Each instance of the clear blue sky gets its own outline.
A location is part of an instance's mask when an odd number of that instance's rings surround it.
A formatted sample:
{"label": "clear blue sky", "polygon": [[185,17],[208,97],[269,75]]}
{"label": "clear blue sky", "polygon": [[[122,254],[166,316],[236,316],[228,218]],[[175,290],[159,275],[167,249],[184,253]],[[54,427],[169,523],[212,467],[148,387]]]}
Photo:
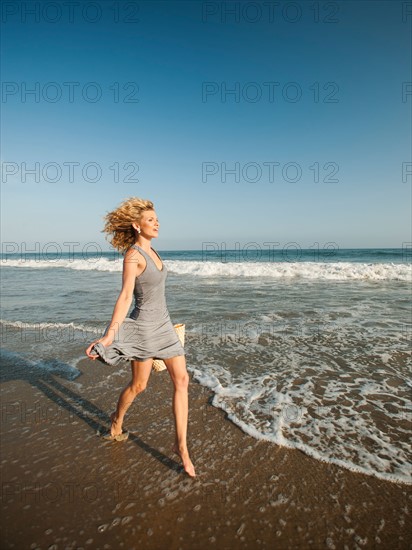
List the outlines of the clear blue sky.
{"label": "clear blue sky", "polygon": [[[341,247],[400,247],[411,239],[411,175],[402,182],[402,163],[410,162],[412,94],[402,99],[402,83],[411,81],[411,14],[402,14],[403,2],[294,2],[265,3],[261,2],[95,2],[85,11],[78,7],[70,13],[66,2],[4,2],[1,45],[3,90],[1,107],[2,215],[2,242],[95,242],[107,248],[102,232],[104,214],[132,195],[153,200],[161,225],[160,237],[153,244],[156,249],[201,249],[204,241],[226,242],[230,249],[235,242],[297,242],[303,247],[334,241]],[[240,181],[228,173],[224,181],[223,168],[233,169],[238,162]],[[29,172],[23,182],[24,165],[32,169],[39,165],[39,181]],[[93,182],[95,168],[87,163],[96,163],[101,171],[101,180]],[[238,82],[239,95],[223,93],[225,89],[234,89]],[[68,163],[73,163],[74,178],[71,182]],[[115,181],[115,163],[119,163],[119,181]],[[239,17],[223,11],[238,8]],[[301,179],[295,182],[296,166],[301,170]],[[274,182],[269,179],[269,165],[274,169]],[[27,13],[28,7],[36,5],[38,13]],[[26,92],[37,87],[39,97]],[[315,167],[319,165],[319,181],[315,181]],[[61,12],[53,11],[52,5],[60,4]],[[92,101],[96,92],[102,93],[100,100]],[[55,162],[62,171],[58,182],[56,168]],[[139,181],[124,181],[128,174]],[[116,15],[111,8],[116,4],[120,12]],[[252,181],[259,170],[261,181]],[[318,4],[319,15],[312,10]]]}

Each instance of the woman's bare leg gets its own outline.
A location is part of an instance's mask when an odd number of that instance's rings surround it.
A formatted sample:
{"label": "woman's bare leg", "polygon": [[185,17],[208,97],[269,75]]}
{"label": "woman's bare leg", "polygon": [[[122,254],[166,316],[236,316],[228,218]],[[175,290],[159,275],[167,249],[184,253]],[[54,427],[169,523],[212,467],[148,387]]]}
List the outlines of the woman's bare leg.
{"label": "woman's bare leg", "polygon": [[187,444],[188,408],[188,394],[189,376],[186,369],[185,356],[177,356],[163,361],[165,363],[174,385],[173,400],[173,410],[175,421],[175,443],[172,450],[177,453],[182,459],[184,469],[191,477],[195,477],[195,470],[188,453]]}
{"label": "woman's bare leg", "polygon": [[118,435],[122,433],[122,426],[126,412],[138,394],[145,390],[152,370],[152,358],[144,361],[131,361],[132,379],[130,383],[125,387],[120,395],[117,405],[116,411],[111,416],[112,423],[111,428],[111,435]]}

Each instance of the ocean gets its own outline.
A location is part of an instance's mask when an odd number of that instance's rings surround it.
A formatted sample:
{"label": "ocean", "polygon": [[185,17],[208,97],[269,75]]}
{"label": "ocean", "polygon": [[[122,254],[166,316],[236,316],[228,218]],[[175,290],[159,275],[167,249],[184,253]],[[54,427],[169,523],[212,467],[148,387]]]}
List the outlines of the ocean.
{"label": "ocean", "polygon": [[[412,320],[412,253],[407,249],[302,250],[292,247],[282,251],[249,247],[243,250],[161,251],[154,246],[164,261],[168,271],[166,297],[172,322],[186,324],[185,350],[188,370],[198,382],[213,391],[212,405],[226,411],[230,420],[253,437],[300,450],[315,459],[391,481],[411,484],[412,359],[411,354]],[[114,252],[90,251],[87,255],[80,253],[48,253],[2,254],[1,303],[2,368],[19,363],[74,381],[81,393],[82,379],[77,365],[89,344],[101,335],[110,320],[121,285],[122,256]],[[102,370],[102,376],[109,381],[113,368],[90,360],[90,368]],[[125,362],[117,371],[130,369]]]}

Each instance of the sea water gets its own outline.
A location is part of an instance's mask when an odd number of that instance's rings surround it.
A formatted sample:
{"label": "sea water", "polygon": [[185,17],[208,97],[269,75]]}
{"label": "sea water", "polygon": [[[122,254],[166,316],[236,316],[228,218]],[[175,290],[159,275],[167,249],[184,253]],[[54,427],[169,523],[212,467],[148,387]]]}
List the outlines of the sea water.
{"label": "sea water", "polygon": [[[285,251],[248,249],[228,251],[212,248],[200,251],[159,252],[168,269],[166,296],[172,322],[186,324],[186,357],[188,369],[196,380],[213,392],[213,405],[226,411],[231,420],[253,437],[300,450],[316,459],[395,482],[411,483],[411,396],[412,276],[411,255],[406,249],[355,249],[326,251],[289,249]],[[24,362],[72,380],[81,380],[78,364],[90,342],[101,336],[110,319],[121,285],[122,256],[113,252],[81,254],[4,254],[2,258],[2,359],[4,366]],[[119,370],[129,368],[126,362]]]}

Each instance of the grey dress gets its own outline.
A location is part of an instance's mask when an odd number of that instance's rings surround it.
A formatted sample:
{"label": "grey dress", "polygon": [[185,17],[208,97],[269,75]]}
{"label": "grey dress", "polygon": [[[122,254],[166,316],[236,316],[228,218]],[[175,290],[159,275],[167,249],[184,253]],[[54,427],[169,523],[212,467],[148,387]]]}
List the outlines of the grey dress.
{"label": "grey dress", "polygon": [[130,314],[121,325],[115,339],[111,345],[105,347],[98,341],[91,350],[99,355],[99,359],[110,365],[117,366],[121,361],[134,360],[142,361],[149,358],[164,359],[186,354],[171,321],[167,307],[165,295],[165,284],[167,276],[167,269],[162,261],[162,270],[159,270],[152,258],[138,245],[131,245],[143,255],[146,260],[146,266],[144,270],[135,280],[134,294],[135,304]]}

